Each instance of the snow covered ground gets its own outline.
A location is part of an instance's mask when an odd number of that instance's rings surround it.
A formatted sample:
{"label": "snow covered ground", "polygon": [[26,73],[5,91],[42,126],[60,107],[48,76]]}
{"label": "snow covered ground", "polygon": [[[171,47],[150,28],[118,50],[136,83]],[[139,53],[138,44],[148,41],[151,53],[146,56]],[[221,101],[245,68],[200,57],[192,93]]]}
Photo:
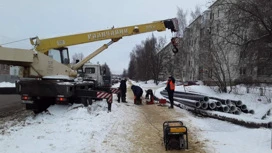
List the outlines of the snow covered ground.
{"label": "snow covered ground", "polygon": [[[34,115],[27,117],[25,121],[21,122],[13,121],[7,121],[4,125],[0,125],[0,152],[7,153],[43,153],[48,152],[57,153],[61,152],[70,153],[101,152],[129,152],[129,147],[134,146],[128,141],[124,140],[121,136],[134,137],[128,133],[130,129],[126,129],[128,120],[132,126],[140,112],[134,111],[128,111],[127,106],[122,103],[113,102],[112,113],[107,113],[106,101],[93,103],[92,107],[83,107],[80,105],[74,105],[70,106],[64,105],[56,105],[52,106],[48,109],[49,113],[42,113],[35,116]],[[240,153],[244,152],[249,153],[268,153],[272,152],[271,145],[271,130],[265,128],[251,129],[236,125],[226,122],[208,118],[197,117],[185,110],[177,108],[174,111],[187,114],[188,118],[180,118],[185,124],[189,123],[200,128],[202,133],[198,137],[200,141],[205,141],[206,145],[205,148],[208,153]],[[271,105],[267,98],[261,97],[255,94],[243,94],[239,95],[227,94],[220,94],[215,92],[209,88],[204,86],[189,86],[185,88],[187,91],[209,94],[213,96],[223,97],[231,99],[240,99],[251,108],[257,110],[257,114],[250,115],[244,114],[238,115],[242,118],[254,118],[259,121],[258,112],[264,113],[263,107],[269,108]],[[153,89],[157,97],[162,97],[159,92],[166,87],[163,83],[156,86],[151,80],[146,83],[140,82],[137,83],[132,81],[132,83],[140,86],[145,89]],[[183,91],[184,88],[176,86],[177,90]],[[272,119],[268,116],[265,120],[266,122]],[[117,146],[122,150],[116,150]],[[0,86],[5,86],[3,82]],[[133,102],[129,98],[128,102]],[[113,99],[116,99],[115,94]],[[112,137],[107,136],[112,135]]]}
{"label": "snow covered ground", "polygon": [[0,87],[15,87],[15,83],[5,82],[1,82],[0,85]]}

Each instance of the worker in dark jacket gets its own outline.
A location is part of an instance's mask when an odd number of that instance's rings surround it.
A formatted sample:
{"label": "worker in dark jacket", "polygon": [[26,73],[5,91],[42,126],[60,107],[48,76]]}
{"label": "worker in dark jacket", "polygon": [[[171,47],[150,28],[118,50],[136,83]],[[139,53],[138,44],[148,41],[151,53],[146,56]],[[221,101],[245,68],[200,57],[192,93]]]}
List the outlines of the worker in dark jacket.
{"label": "worker in dark jacket", "polygon": [[[127,89],[126,82],[127,80],[126,79],[122,79],[120,82],[119,91],[120,89],[121,100],[122,102],[126,102],[126,95]],[[118,98],[118,101],[120,101],[120,98]]]}
{"label": "worker in dark jacket", "polygon": [[152,89],[148,89],[147,91],[146,89],[146,94],[145,99],[150,99],[150,101],[148,102],[153,103],[154,101],[154,97]]}
{"label": "worker in dark jacket", "polygon": [[166,88],[165,88],[168,93],[168,97],[170,102],[170,107],[168,108],[173,109],[174,107],[174,103],[173,99],[175,87],[175,80],[171,75],[168,79]]}
{"label": "worker in dark jacket", "polygon": [[143,92],[142,88],[138,86],[134,85],[132,85],[131,88],[134,94],[134,104],[141,104],[141,99]]}

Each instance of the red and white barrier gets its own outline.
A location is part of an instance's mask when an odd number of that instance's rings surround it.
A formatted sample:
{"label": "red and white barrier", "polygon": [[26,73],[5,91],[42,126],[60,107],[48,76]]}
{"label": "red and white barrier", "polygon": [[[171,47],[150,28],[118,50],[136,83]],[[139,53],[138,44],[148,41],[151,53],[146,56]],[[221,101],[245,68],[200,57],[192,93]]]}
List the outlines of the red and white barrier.
{"label": "red and white barrier", "polygon": [[109,103],[112,103],[112,94],[110,93],[105,92],[101,91],[102,92],[98,91],[97,94],[97,98],[106,99],[107,99],[108,104]]}

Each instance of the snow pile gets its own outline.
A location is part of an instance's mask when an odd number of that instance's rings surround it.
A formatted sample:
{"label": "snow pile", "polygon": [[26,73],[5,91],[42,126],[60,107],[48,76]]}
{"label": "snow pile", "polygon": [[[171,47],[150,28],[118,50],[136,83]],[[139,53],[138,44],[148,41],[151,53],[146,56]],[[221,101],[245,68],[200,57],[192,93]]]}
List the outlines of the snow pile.
{"label": "snow pile", "polygon": [[[110,150],[110,146],[120,144],[124,152],[132,144],[117,135],[129,135],[128,133],[124,133],[124,127],[127,119],[121,117],[126,116],[130,120],[138,115],[132,112],[127,114],[122,107],[128,107],[117,103],[113,103],[112,113],[107,113],[107,105],[105,101],[100,102],[96,102],[90,107],[84,107],[80,105],[64,106],[66,105],[55,105],[48,108],[48,112],[42,113],[35,116],[31,116],[26,119],[27,120],[14,126],[10,125],[10,127],[0,130],[0,144],[1,152],[12,153],[14,152],[27,153],[46,152],[55,153],[63,152],[68,153],[93,152],[107,152]],[[109,144],[106,142],[111,132],[115,132],[116,136],[116,144]],[[115,142],[112,140],[109,142]],[[106,147],[105,145],[110,145]]]}
{"label": "snow pile", "polygon": [[15,83],[5,82],[1,82],[0,85],[0,87],[15,87]]}
{"label": "snow pile", "polygon": [[206,141],[208,150],[210,150],[206,152],[213,153],[258,153],[256,152],[263,153],[268,153],[272,152],[271,148],[272,142],[271,134],[272,130],[262,128],[258,129],[251,129],[243,127],[226,122],[218,120],[207,118],[194,117],[190,117],[192,123],[196,126],[200,127],[202,133],[202,137],[199,137],[200,141]]}
{"label": "snow pile", "polygon": [[45,76],[42,78],[47,79],[54,79],[52,80],[60,79],[69,80],[73,80],[74,78],[64,75],[52,75],[50,76]]}

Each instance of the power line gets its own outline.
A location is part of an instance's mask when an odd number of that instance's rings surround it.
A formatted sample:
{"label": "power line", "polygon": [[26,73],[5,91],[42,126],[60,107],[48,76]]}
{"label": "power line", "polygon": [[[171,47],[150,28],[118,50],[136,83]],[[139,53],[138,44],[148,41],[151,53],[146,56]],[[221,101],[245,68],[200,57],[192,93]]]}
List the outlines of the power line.
{"label": "power line", "polygon": [[26,38],[24,39],[18,40],[6,43],[2,44],[0,44],[1,45],[5,45],[18,42],[28,40],[30,38]]}

